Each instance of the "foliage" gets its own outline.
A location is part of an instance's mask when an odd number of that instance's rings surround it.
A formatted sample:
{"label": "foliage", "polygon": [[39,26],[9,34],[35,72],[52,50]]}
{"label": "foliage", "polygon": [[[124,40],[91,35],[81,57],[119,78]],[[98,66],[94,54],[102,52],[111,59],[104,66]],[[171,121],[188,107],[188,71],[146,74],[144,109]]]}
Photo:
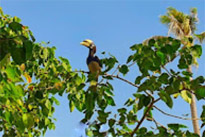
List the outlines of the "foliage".
{"label": "foliage", "polygon": [[163,24],[167,24],[169,27],[169,31],[171,32],[176,36],[180,38],[184,37],[185,36],[190,36],[190,34],[193,34],[196,29],[196,24],[198,21],[197,14],[197,10],[196,8],[192,8],[190,11],[191,14],[190,15],[184,14],[184,13],[177,10],[175,8],[169,7],[167,10],[167,15],[164,15],[160,17],[161,21]]}
{"label": "foliage", "polygon": [[47,129],[55,129],[54,120],[55,120],[52,116],[55,109],[54,104],[60,105],[54,95],[58,94],[61,96],[65,93],[69,92],[68,99],[72,98],[70,101],[71,107],[74,103],[80,111],[84,106],[80,103],[85,97],[83,88],[85,80],[85,76],[84,75],[73,72],[67,59],[60,57],[58,60],[55,56],[55,47],[42,47],[47,43],[36,43],[34,37],[28,27],[21,24],[19,18],[6,15],[1,10],[0,23],[0,69],[1,67],[0,74],[0,130],[4,132],[4,137],[19,136],[19,137],[26,136],[39,136],[45,133]]}
{"label": "foliage", "polygon": [[[190,103],[191,94],[194,93],[198,100],[204,100],[205,96],[205,78],[200,76],[190,81],[193,74],[187,71],[188,66],[193,64],[196,58],[200,57],[202,53],[201,45],[196,45],[184,47],[182,41],[171,37],[159,37],[155,39],[149,39],[146,43],[135,44],[129,48],[134,52],[128,58],[125,64],[120,65],[117,59],[111,55],[102,59],[103,69],[101,74],[102,78],[97,85],[97,92],[93,91],[89,85],[90,78],[88,72],[82,71],[73,71],[68,60],[62,57],[55,58],[55,47],[45,47],[46,43],[36,43],[35,38],[27,26],[22,25],[19,18],[6,15],[0,9],[0,69],[0,131],[4,131],[4,136],[39,136],[45,133],[47,129],[55,129],[53,114],[55,110],[54,104],[59,105],[58,101],[55,97],[55,95],[65,96],[66,94],[69,101],[69,107],[71,112],[75,109],[85,114],[82,123],[90,123],[86,132],[88,136],[105,136],[109,135],[116,136],[154,136],[158,137],[161,136],[199,136],[188,131],[186,126],[181,124],[169,123],[166,127],[157,123],[156,118],[151,112],[157,108],[155,103],[162,100],[167,106],[172,109],[174,102],[172,95],[176,97],[179,95],[186,101]],[[118,79],[132,86],[136,87],[136,93],[125,102],[123,108],[117,108],[117,112],[109,111],[108,107],[116,106],[114,98],[114,89],[111,83],[114,79]],[[141,74],[132,82],[124,78],[131,68],[137,65]],[[152,131],[145,127],[140,126],[146,120],[156,123],[156,132]],[[178,60],[177,66],[179,70],[166,69],[166,65],[174,61]],[[203,111],[201,115],[202,128],[205,124],[204,118],[205,108],[203,105]],[[141,119],[138,114],[139,110],[143,112]],[[108,127],[107,130],[101,131],[102,126]],[[112,70],[113,74],[109,74]],[[85,75],[88,74],[88,79]]]}

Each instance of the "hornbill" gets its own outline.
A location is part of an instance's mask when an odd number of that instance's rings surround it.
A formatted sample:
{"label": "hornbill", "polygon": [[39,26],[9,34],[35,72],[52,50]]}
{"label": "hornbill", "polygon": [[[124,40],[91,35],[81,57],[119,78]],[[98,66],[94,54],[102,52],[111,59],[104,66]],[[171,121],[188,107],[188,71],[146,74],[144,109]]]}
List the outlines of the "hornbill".
{"label": "hornbill", "polygon": [[96,90],[97,80],[98,82],[98,77],[101,71],[101,68],[102,66],[98,57],[94,55],[96,52],[96,47],[92,40],[87,39],[82,42],[80,44],[88,48],[89,48],[89,53],[86,61],[89,71],[89,72],[93,78],[93,80],[91,82],[91,86],[94,86]]}

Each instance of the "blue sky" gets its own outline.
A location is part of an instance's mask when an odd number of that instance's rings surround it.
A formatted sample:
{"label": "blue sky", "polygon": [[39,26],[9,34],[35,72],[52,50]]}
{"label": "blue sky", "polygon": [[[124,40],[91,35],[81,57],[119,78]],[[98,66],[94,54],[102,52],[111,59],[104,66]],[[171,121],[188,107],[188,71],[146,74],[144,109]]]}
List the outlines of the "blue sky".
{"label": "blue sky", "polygon": [[[0,0],[0,5],[3,9],[5,13],[13,16],[17,16],[21,18],[23,24],[29,26],[38,42],[44,41],[46,42],[50,41],[50,46],[57,46],[56,55],[68,58],[73,68],[87,70],[87,67],[85,62],[88,52],[86,48],[82,47],[79,43],[83,40],[88,38],[93,40],[97,46],[97,55],[102,58],[101,52],[104,51],[109,52],[116,57],[122,64],[126,62],[127,57],[132,53],[129,48],[131,46],[136,43],[139,43],[148,38],[154,35],[167,35],[168,30],[165,25],[161,24],[159,20],[159,16],[165,14],[168,7],[171,6],[188,14],[191,7],[197,7],[200,21],[197,33],[199,33],[205,30],[205,4],[204,0],[123,0],[118,1],[116,0],[88,0],[90,1],[82,0],[50,0]],[[54,115],[57,119],[55,131],[48,131],[45,136],[48,137],[79,137],[79,133],[82,129],[78,122],[83,118],[82,114],[76,111],[72,113],[69,112],[68,100],[66,96],[62,97],[58,97],[62,105],[56,107],[56,111]],[[115,91],[114,92],[117,105],[122,106],[123,102],[136,91],[136,89],[120,81],[116,80],[113,84],[114,84]],[[180,115],[189,113],[189,105],[182,100],[180,99],[174,101],[174,107],[172,110],[168,109],[164,103],[158,103],[158,106],[169,113]],[[176,123],[183,122],[188,125],[191,131],[192,131],[191,121],[183,121],[165,116],[156,111],[154,115],[160,123],[165,124],[171,121]],[[195,77],[201,75],[205,76],[205,64],[204,60],[205,56],[204,53],[199,62],[199,69],[194,69]],[[131,72],[125,77],[130,80],[133,81],[139,73],[138,70],[133,67]],[[201,105],[205,103],[201,101],[197,103],[199,116],[201,112]],[[154,127],[154,123],[146,122],[141,126]],[[203,54],[205,49],[203,44]]]}

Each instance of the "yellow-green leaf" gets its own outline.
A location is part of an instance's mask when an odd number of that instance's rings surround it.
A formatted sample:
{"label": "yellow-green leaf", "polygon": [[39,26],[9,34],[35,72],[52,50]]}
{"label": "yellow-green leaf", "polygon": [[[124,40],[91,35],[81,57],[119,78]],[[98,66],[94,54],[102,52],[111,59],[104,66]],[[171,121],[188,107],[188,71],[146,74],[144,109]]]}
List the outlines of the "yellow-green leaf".
{"label": "yellow-green leaf", "polygon": [[184,91],[181,91],[181,96],[187,103],[191,104],[191,96],[189,96],[187,91],[186,90],[182,90]]}

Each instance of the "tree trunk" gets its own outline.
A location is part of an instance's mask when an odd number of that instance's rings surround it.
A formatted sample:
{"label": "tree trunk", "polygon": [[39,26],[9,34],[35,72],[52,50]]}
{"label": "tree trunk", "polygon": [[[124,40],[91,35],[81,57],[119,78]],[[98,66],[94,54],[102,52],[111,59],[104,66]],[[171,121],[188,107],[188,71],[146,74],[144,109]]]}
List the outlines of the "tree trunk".
{"label": "tree trunk", "polygon": [[[197,117],[198,119],[197,112],[196,102],[195,95],[193,94],[190,96],[192,97],[190,107],[191,111],[192,121],[193,125],[194,133],[198,134],[200,137],[200,132],[199,123]],[[192,72],[191,66],[189,66],[188,71],[188,72]]]}

